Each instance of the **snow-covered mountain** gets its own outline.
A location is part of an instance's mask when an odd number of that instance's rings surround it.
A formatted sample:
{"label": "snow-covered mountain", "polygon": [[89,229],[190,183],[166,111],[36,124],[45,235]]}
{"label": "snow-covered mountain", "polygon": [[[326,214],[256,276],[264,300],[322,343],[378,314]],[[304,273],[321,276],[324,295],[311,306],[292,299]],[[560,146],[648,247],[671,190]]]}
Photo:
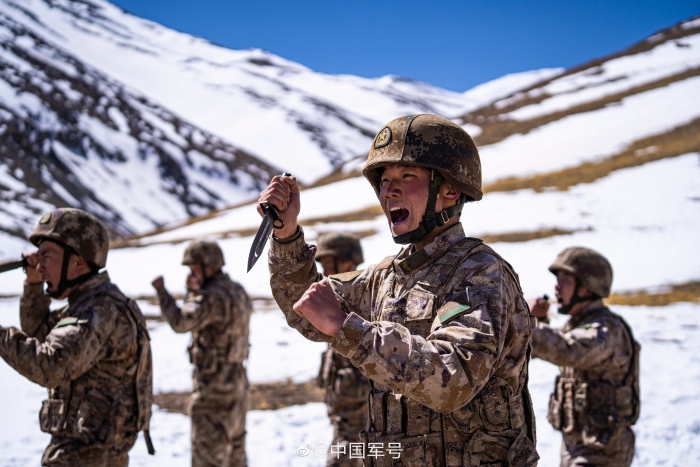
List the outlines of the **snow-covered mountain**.
{"label": "snow-covered mountain", "polygon": [[349,76],[327,76],[261,50],[234,51],[133,16],[106,1],[41,0],[1,1],[0,6],[0,173],[2,207],[0,211],[0,230],[22,238],[40,213],[52,205],[81,207],[97,213],[117,235],[131,234],[250,199],[273,174],[290,167],[304,181],[311,182],[347,160],[365,152],[378,125],[400,114],[431,112],[453,115],[484,101],[393,76],[373,80]]}

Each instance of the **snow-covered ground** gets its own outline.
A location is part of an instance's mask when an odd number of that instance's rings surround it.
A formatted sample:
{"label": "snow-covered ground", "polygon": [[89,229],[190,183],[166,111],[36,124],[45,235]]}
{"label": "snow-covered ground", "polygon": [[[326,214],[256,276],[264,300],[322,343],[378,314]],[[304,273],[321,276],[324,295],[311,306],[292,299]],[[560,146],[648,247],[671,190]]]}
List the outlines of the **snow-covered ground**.
{"label": "snow-covered ground", "polygon": [[[677,304],[665,307],[614,307],[631,324],[637,339],[642,343],[641,366],[642,413],[636,426],[637,444],[634,467],[695,465],[700,459],[700,394],[697,390],[700,378],[700,304]],[[250,466],[323,466],[325,461],[312,453],[306,457],[296,456],[297,448],[308,446],[328,445],[332,432],[322,403],[313,403],[274,411],[250,411],[247,420],[247,449]],[[3,419],[13,422],[0,424],[0,463],[2,467],[36,465],[48,438],[38,427],[38,408],[46,395],[45,390],[23,378],[2,362],[0,366],[0,400],[7,401],[3,406]],[[302,339],[288,335],[282,313],[277,311],[255,313],[251,328],[253,339],[248,367],[252,382],[290,379],[304,380],[311,377],[318,367],[319,357],[318,348],[310,346]],[[157,452],[152,458],[147,455],[144,442],[140,439],[131,454],[132,466],[189,466],[189,419],[185,416],[155,409],[151,430]],[[153,326],[152,332],[155,366],[155,387],[161,390],[185,390],[189,388],[190,369],[185,352],[188,339],[174,333],[163,323]],[[561,437],[546,422],[546,407],[558,368],[540,360],[532,360],[530,385],[538,423],[538,449],[542,458],[541,467],[557,466]],[[0,300],[0,323],[18,325],[17,298]],[[554,316],[553,324],[562,325],[566,317]],[[253,368],[265,365],[264,374]],[[288,342],[279,349],[277,342]],[[264,326],[264,336],[257,326]],[[166,362],[165,354],[172,354]],[[302,362],[296,365],[291,360]]]}
{"label": "snow-covered ground", "polygon": [[[468,234],[516,232],[541,228],[588,229],[573,234],[520,243],[498,243],[493,245],[518,271],[528,298],[551,292],[555,278],[545,270],[561,249],[580,243],[600,250],[611,259],[615,272],[614,290],[648,288],[700,278],[700,243],[696,240],[700,225],[700,159],[694,153],[612,173],[594,183],[578,185],[565,192],[552,191],[487,194],[482,202],[464,208],[463,223]],[[638,439],[634,467],[689,465],[690,460],[700,462],[700,396],[696,390],[700,376],[700,304],[678,304],[661,308],[617,308],[629,321],[642,345],[642,415],[635,429]],[[327,443],[332,433],[322,403],[273,411],[251,411],[248,420],[248,442],[251,465],[323,465],[323,460],[312,455],[300,459],[295,449]],[[315,377],[324,345],[308,342],[287,327],[281,313],[264,301],[256,301],[256,310],[251,321],[251,343],[248,371],[252,382],[295,380],[305,381]],[[24,379],[2,362],[0,366],[0,400],[14,401],[2,413],[12,424],[0,424],[0,465],[26,465],[35,462],[48,438],[38,431],[37,411],[45,391]],[[163,273],[172,292],[182,292],[187,269],[179,264],[185,243],[174,243],[110,251],[108,269],[115,282],[131,295],[151,294],[150,279]],[[157,391],[181,391],[191,389],[190,368],[186,353],[189,336],[175,334],[165,323],[152,324],[155,387]],[[133,451],[133,465],[188,465],[188,420],[184,416],[155,411],[153,429],[158,455],[148,459],[141,441]],[[303,192],[302,219],[326,213],[347,212],[373,205],[374,193],[361,177],[338,184],[354,196],[338,200],[329,186]],[[539,447],[544,467],[557,465],[560,437],[547,424],[545,414],[547,400],[557,369],[538,360],[532,362],[532,390],[539,422]],[[251,295],[265,298],[270,296],[267,268],[263,260],[247,275],[244,268],[252,237],[221,239],[230,274],[245,285]],[[306,230],[311,240],[321,231],[350,229],[359,230],[375,229],[378,233],[362,240],[368,264],[398,249],[388,234],[385,220],[381,217],[357,223],[318,224]],[[206,221],[170,232],[171,239],[255,226],[260,222],[251,204]],[[0,324],[17,324],[18,298],[0,299]],[[0,294],[20,292],[22,272],[16,271],[0,275]],[[157,308],[142,301],[141,306],[146,314],[157,314]]]}
{"label": "snow-covered ground", "polygon": [[528,134],[516,134],[500,142],[480,149],[484,182],[488,183],[511,176],[521,177],[538,173],[547,173],[614,155],[635,141],[651,135],[661,134],[696,119],[700,114],[694,99],[688,96],[700,96],[700,76],[657,89],[625,98],[617,105],[611,105],[595,111],[573,114],[537,128]]}
{"label": "snow-covered ground", "polygon": [[[486,194],[483,201],[465,206],[462,221],[468,235],[530,231],[542,228],[582,229],[577,233],[521,243],[496,243],[493,247],[511,262],[519,273],[526,295],[538,295],[552,280],[546,268],[564,247],[581,244],[598,249],[609,257],[615,269],[614,290],[618,291],[683,282],[700,277],[700,242],[696,241],[700,223],[700,155],[694,153],[616,172],[593,183],[577,185],[566,191],[498,193]],[[107,267],[113,279],[126,293],[134,295],[152,294],[151,280],[162,273],[171,291],[182,293],[187,272],[180,264],[186,242],[111,250]],[[377,204],[374,192],[363,177],[341,181],[339,191],[332,191],[336,184],[303,191],[301,219],[353,211]],[[247,258],[252,240],[251,236],[219,240],[227,261],[226,270],[255,297],[271,297],[268,272],[263,259],[246,275]],[[252,204],[223,213],[217,217],[150,238],[164,241],[218,233],[227,230],[257,227],[261,221]],[[318,224],[305,230],[310,241],[315,239],[318,232],[333,230],[363,230],[374,229],[377,233],[362,240],[367,265],[399,250],[390,237],[384,217],[373,220],[349,223]],[[20,293],[21,289],[21,271],[0,275],[0,294]],[[333,193],[352,193],[352,196],[338,197]]]}

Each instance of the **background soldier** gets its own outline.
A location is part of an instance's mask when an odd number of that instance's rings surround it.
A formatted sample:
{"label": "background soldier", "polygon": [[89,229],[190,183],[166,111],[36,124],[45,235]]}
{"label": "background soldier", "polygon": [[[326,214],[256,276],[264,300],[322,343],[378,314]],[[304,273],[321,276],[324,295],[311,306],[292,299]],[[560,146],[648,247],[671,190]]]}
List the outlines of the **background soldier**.
{"label": "background soldier", "polygon": [[548,300],[538,299],[531,311],[540,320],[533,334],[533,355],[560,366],[561,373],[556,380],[554,392],[551,396],[548,418],[555,429],[562,431],[563,443],[561,454],[561,466],[594,466],[629,467],[633,459],[635,438],[630,426],[636,422],[639,412],[639,345],[634,339],[630,328],[621,317],[611,312],[602,302],[602,298],[609,296],[612,280],[612,269],[607,259],[594,250],[574,246],[561,252],[549,269],[557,277],[556,296],[560,304],[559,312],[570,315],[569,322],[560,330],[549,327],[547,318]]}
{"label": "background soldier", "polygon": [[[110,280],[107,272],[97,272],[105,266],[109,245],[108,232],[104,225],[92,215],[81,210],[62,208],[45,215],[28,239],[39,249],[27,256],[27,276],[20,302],[21,329],[0,327],[0,354],[10,366],[35,383],[48,388],[49,399],[44,401],[40,414],[40,430],[51,434],[51,440],[42,457],[42,466],[127,466],[128,452],[134,444],[139,430],[148,430],[152,399],[152,368],[149,337],[144,318],[135,302],[126,298]],[[68,305],[54,312],[49,311],[50,298],[68,299]],[[47,284],[46,295],[42,289],[42,281]]]}
{"label": "background soldier", "polygon": [[152,283],[157,292],[162,314],[176,333],[192,332],[192,342],[189,349],[191,361],[194,365],[193,382],[194,389],[189,407],[192,425],[192,467],[217,466],[246,466],[245,441],[245,423],[248,398],[248,382],[244,362],[248,354],[249,319],[252,312],[252,306],[248,296],[242,287],[220,270],[225,263],[221,249],[215,242],[196,240],[189,244],[184,253],[182,264],[189,266],[191,272],[186,284],[188,292],[183,307],[178,308],[173,297],[165,290],[163,278],[158,276]]}
{"label": "background soldier", "polygon": [[527,383],[531,319],[513,268],[478,239],[466,238],[458,217],[465,202],[482,198],[480,162],[477,149],[468,134],[454,122],[430,114],[396,118],[375,136],[363,173],[376,191],[396,242],[409,245],[399,253],[363,270],[322,279],[314,264],[315,248],[306,244],[297,222],[300,209],[299,189],[293,177],[275,177],[258,200],[274,204],[285,225],[274,233],[269,256],[272,291],[289,324],[310,340],[328,342],[372,380],[369,402],[369,430],[361,435],[367,446],[365,464],[381,466],[534,466],[538,458],[534,445],[534,425]]}
{"label": "background soldier", "polygon": [[[349,359],[336,352],[330,346],[323,355],[319,381],[321,387],[326,388],[326,402],[329,416],[334,427],[334,436],[332,444],[345,446],[345,452],[350,452],[350,443],[360,442],[359,433],[367,427],[367,398],[370,388],[368,379],[351,363]],[[354,271],[364,260],[359,239],[352,234],[330,232],[319,236],[317,243],[316,259],[322,266],[324,276]],[[362,467],[362,458],[352,459],[348,456],[338,456],[329,451],[327,461],[327,467]]]}

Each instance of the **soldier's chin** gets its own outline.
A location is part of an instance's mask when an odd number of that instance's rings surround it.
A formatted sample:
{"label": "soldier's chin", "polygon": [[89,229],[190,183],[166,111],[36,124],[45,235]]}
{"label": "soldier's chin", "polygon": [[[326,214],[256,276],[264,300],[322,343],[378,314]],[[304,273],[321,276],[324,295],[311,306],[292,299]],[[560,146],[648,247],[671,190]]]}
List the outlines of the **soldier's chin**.
{"label": "soldier's chin", "polygon": [[418,227],[411,228],[412,223],[411,223],[409,218],[405,218],[396,222],[389,222],[391,232],[393,236],[398,236],[413,230]]}
{"label": "soldier's chin", "polygon": [[390,228],[392,235],[395,236],[395,237],[401,235],[410,231],[408,227],[404,225],[400,225],[396,226],[392,224],[391,223]]}

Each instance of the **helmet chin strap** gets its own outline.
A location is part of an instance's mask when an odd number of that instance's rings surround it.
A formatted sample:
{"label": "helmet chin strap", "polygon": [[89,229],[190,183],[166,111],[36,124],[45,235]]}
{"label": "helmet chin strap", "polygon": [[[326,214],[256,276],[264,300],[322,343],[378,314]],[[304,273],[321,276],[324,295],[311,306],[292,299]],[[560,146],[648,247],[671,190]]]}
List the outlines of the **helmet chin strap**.
{"label": "helmet chin strap", "polygon": [[420,241],[437,227],[444,225],[453,217],[460,214],[464,204],[464,195],[461,195],[457,204],[438,213],[434,212],[441,184],[444,180],[443,176],[436,170],[431,170],[431,179],[427,204],[423,219],[417,229],[397,236],[393,236],[393,240],[398,244],[414,244]]}
{"label": "helmet chin strap", "polygon": [[583,297],[579,296],[579,290],[582,283],[580,279],[576,278],[576,283],[575,288],[573,292],[572,298],[570,300],[568,305],[564,305],[558,308],[558,313],[561,314],[568,315],[573,307],[577,304],[585,302],[594,299],[593,297]]}
{"label": "helmet chin strap", "polygon": [[70,257],[72,254],[76,253],[74,249],[64,244],[60,244],[63,249],[63,256],[61,274],[59,283],[54,291],[45,290],[45,295],[52,298],[57,299],[61,297],[69,288],[83,283],[98,273],[99,269],[95,265],[89,264],[90,268],[90,271],[75,278],[69,280],[67,277],[69,265]]}
{"label": "helmet chin strap", "polygon": [[202,273],[203,281],[201,285],[202,288],[207,286],[211,281],[217,274],[221,273],[221,268],[220,268],[210,276],[207,276],[204,262],[200,261],[200,265]]}

